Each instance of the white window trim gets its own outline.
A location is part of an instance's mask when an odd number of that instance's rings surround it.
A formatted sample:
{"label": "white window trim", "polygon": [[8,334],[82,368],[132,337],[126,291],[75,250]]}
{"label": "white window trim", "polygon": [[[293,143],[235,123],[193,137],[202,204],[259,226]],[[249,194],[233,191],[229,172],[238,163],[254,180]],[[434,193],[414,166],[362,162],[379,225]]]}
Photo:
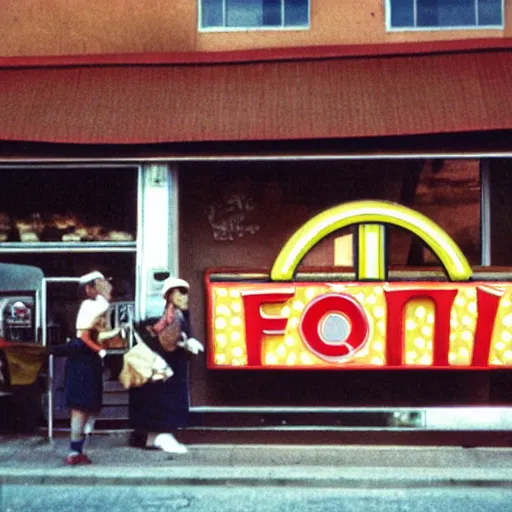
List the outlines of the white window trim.
{"label": "white window trim", "polygon": [[[198,16],[197,23],[199,32],[242,32],[265,31],[304,31],[310,29],[311,21],[311,0],[306,0],[308,3],[308,19],[307,24],[302,25],[288,26],[282,24],[279,26],[275,25],[252,27],[226,27],[226,4],[227,0],[222,0],[223,10],[223,27],[201,27],[202,13],[202,0],[198,0]],[[285,0],[281,0],[281,11],[283,14],[283,24],[284,22]]]}
{"label": "white window trim", "polygon": [[[466,31],[477,30],[493,30],[502,31],[505,27],[505,0],[501,0],[502,21],[502,25],[482,25],[460,26],[454,26],[438,27],[434,26],[430,27],[419,27],[415,26],[407,27],[391,27],[391,2],[394,0],[385,0],[385,12],[386,32],[431,32],[455,30],[462,30]],[[417,18],[417,0],[413,0],[414,19],[416,24]],[[478,9],[475,1],[476,19],[478,22]]]}

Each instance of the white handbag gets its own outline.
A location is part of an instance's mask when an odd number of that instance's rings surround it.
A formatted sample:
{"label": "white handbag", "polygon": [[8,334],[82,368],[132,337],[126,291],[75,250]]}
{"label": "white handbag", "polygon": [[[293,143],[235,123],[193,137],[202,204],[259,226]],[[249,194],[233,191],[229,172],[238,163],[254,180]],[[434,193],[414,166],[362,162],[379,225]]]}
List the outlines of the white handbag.
{"label": "white handbag", "polygon": [[119,376],[119,380],[125,389],[142,386],[149,381],[156,381],[160,380],[165,381],[173,375],[173,371],[162,357],[150,349],[137,333],[134,331],[137,344],[123,355],[123,366]]}

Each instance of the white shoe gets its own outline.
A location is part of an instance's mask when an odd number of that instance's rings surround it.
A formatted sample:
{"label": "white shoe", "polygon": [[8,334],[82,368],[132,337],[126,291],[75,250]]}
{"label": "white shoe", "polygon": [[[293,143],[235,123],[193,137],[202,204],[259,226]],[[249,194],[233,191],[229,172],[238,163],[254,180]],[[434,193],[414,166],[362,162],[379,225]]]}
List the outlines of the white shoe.
{"label": "white shoe", "polygon": [[184,454],[188,452],[186,446],[178,442],[172,434],[158,434],[154,441],[154,446],[168,453]]}

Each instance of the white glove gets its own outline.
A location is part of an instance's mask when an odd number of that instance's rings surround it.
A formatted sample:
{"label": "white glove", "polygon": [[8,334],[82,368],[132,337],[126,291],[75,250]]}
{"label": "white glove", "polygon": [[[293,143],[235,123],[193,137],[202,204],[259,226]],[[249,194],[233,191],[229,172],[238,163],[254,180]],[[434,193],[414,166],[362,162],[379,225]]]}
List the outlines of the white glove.
{"label": "white glove", "polygon": [[194,338],[188,338],[188,339],[178,342],[177,345],[181,347],[195,355],[196,355],[200,352],[204,352],[204,347],[201,342]]}
{"label": "white glove", "polygon": [[105,349],[100,349],[98,352],[99,357],[102,359],[106,356],[107,353]]}

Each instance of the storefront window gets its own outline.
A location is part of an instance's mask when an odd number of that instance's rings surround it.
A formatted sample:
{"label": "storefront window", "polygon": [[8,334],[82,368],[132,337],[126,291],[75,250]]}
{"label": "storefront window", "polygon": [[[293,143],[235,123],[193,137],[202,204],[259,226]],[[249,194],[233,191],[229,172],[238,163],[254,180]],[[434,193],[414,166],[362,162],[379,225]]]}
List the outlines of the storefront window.
{"label": "storefront window", "polygon": [[[138,180],[138,168],[66,167],[29,167],[31,168],[0,169],[0,262],[11,264],[11,268],[38,268],[47,284],[39,283],[38,301],[45,295],[46,340],[49,344],[62,343],[74,334],[74,324],[78,305],[76,293],[78,277],[96,268],[114,280],[114,301],[133,303],[135,299]],[[31,341],[42,341],[43,337],[34,332]],[[4,291],[0,282],[0,298]]]}
{"label": "storefront window", "polygon": [[512,263],[512,227],[510,221],[512,214],[512,159],[497,159],[489,161],[490,192],[491,218],[490,222],[491,226],[490,240],[491,246],[491,264],[494,266],[510,266]]}
{"label": "storefront window", "polygon": [[[249,164],[189,164],[182,174],[181,198],[185,253],[190,240],[190,256],[195,268],[234,267],[270,269],[279,251],[293,233],[315,215],[328,208],[350,201],[369,199],[396,202],[422,213],[435,222],[452,237],[472,265],[479,265],[481,260],[480,223],[480,191],[479,160],[379,160]],[[353,228],[348,227],[321,240],[302,260],[300,268],[315,267],[333,268],[351,266]],[[436,258],[416,237],[397,228],[389,228],[388,233],[388,262],[390,266],[404,267],[439,266]],[[188,233],[202,233],[191,238]],[[197,209],[198,204],[204,205],[204,210]],[[216,179],[203,179],[206,174]]]}
{"label": "storefront window", "polygon": [[[423,214],[437,224],[453,238],[471,265],[476,266],[481,264],[480,183],[480,160],[447,159],[443,160],[426,160],[409,187],[408,193],[404,194],[401,203]],[[411,266],[437,265],[437,258],[429,249],[420,244],[419,239],[409,234],[393,230],[392,237],[391,264]]]}
{"label": "storefront window", "polygon": [[133,242],[136,236],[137,168],[109,169],[102,168],[52,169],[21,169],[0,170],[0,243],[28,243],[51,242],[65,243],[84,242]]}

